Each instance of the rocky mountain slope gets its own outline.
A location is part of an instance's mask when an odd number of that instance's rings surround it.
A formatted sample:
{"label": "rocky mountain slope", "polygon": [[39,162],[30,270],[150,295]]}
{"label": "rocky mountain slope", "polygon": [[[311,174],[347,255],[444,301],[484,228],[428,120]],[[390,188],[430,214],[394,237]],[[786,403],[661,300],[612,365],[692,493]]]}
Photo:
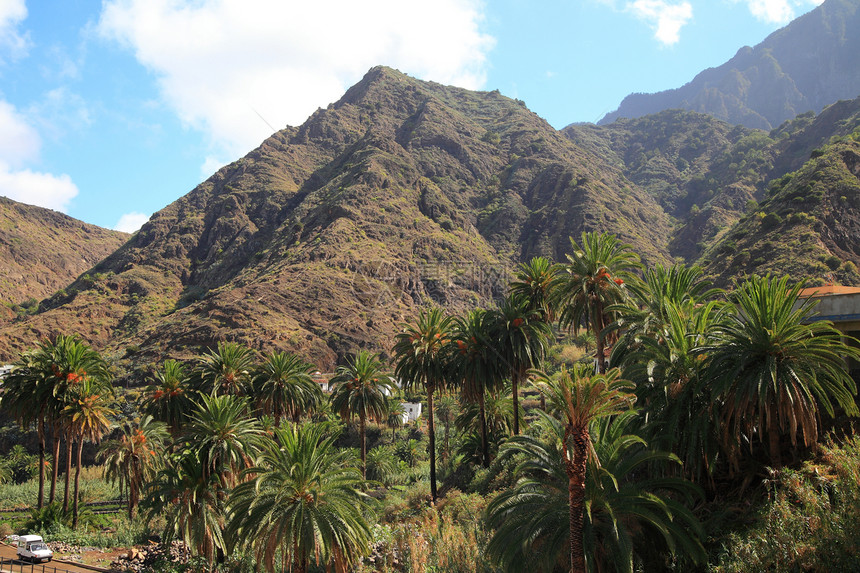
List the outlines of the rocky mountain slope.
{"label": "rocky mountain slope", "polygon": [[434,301],[456,309],[489,301],[498,294],[515,263],[539,253],[561,258],[569,246],[568,237],[590,230],[612,228],[652,263],[668,261],[669,218],[656,201],[595,155],[573,143],[519,103],[495,93],[478,93],[415,80],[388,68],[374,68],[338,102],[314,114],[303,126],[279,131],[248,156],[224,168],[183,198],[155,214],[129,242],[64,291],[43,303],[41,313],[0,333],[0,351],[9,356],[35,338],[58,330],[77,331],[116,358],[142,364],[166,352],[177,357],[191,355],[221,339],[237,339],[260,349],[285,348],[311,355],[323,367],[330,367],[338,356],[358,346],[380,345],[418,306]]}
{"label": "rocky mountain slope", "polygon": [[721,66],[703,71],[687,84],[679,88],[652,94],[632,94],[624,99],[618,109],[604,117],[600,123],[607,124],[619,118],[633,118],[677,108],[705,113],[734,124],[769,130],[802,113],[809,111],[819,112],[826,106],[840,99],[852,99],[860,95],[860,0],[826,0],[822,5],[772,34],[756,47],[742,47],[733,58]]}
{"label": "rocky mountain slope", "polygon": [[436,302],[454,311],[490,303],[501,294],[515,265],[537,254],[563,260],[572,238],[592,229],[617,233],[651,264],[699,261],[723,285],[739,274],[771,271],[820,279],[824,267],[848,284],[860,284],[856,266],[860,263],[853,203],[857,178],[855,151],[860,132],[860,99],[833,104],[818,115],[806,114],[769,132],[735,126],[695,112],[671,111],[605,126],[572,126],[559,133],[518,101],[493,92],[475,92],[419,81],[387,68],[374,68],[337,102],[316,112],[301,127],[288,127],[153,216],[135,236],[65,288],[40,303],[39,312],[0,329],[0,359],[9,359],[40,337],[59,332],[79,332],[139,383],[144,371],[162,357],[188,358],[221,340],[236,340],[260,350],[283,349],[299,352],[327,370],[347,353],[363,347],[389,353],[392,334],[423,305]]}
{"label": "rocky mountain slope", "polygon": [[0,320],[13,318],[15,311],[24,312],[35,309],[35,302],[48,296],[67,285],[88,269],[114,251],[129,238],[127,234],[102,228],[79,221],[58,212],[17,202],[0,195],[0,268],[4,269],[0,277]]}

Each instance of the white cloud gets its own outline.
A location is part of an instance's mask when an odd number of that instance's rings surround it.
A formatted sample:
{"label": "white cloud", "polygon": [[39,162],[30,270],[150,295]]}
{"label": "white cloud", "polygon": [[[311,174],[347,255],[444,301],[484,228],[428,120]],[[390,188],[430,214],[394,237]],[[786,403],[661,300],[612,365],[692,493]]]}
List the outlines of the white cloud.
{"label": "white cloud", "polygon": [[0,100],[0,194],[17,201],[65,212],[70,202],[78,193],[78,189],[68,175],[56,175],[23,169],[24,165],[38,160],[41,143],[38,133],[10,103]]}
{"label": "white cloud", "polygon": [[20,113],[8,102],[0,100],[0,164],[5,164],[12,167],[18,167],[27,162],[32,161],[38,158],[41,141],[37,131],[31,127]]}
{"label": "white cloud", "polygon": [[65,212],[70,202],[78,193],[78,189],[69,176],[64,174],[57,176],[47,173],[34,172],[28,169],[24,170],[11,170],[5,165],[0,162],[0,194],[17,201]]}
{"label": "white cloud", "polygon": [[820,5],[825,0],[734,0],[737,1],[742,1],[747,4],[750,11],[754,17],[765,22],[773,24],[785,24],[795,18],[796,14],[796,9],[803,9],[808,8],[814,5]]}
{"label": "white cloud", "polygon": [[275,128],[300,124],[310,113],[336,99],[370,67],[380,64],[392,66],[418,77],[477,89],[485,80],[486,55],[494,40],[480,30],[483,17],[481,0],[436,0],[432,2],[405,2],[401,0],[320,0],[313,2],[267,0],[105,0],[99,24],[99,33],[132,49],[138,61],[157,75],[162,96],[186,124],[208,132],[217,155],[235,156],[260,143]]}
{"label": "white cloud", "polygon": [[[27,9],[24,0],[0,0],[0,49],[7,53],[13,59],[20,57],[25,55],[30,45],[29,35],[19,33],[18,26],[27,17]],[[0,57],[0,62],[3,62],[2,57]]]}
{"label": "white cloud", "polygon": [[141,228],[141,226],[149,220],[150,216],[139,212],[132,212],[130,213],[123,214],[113,228],[115,230],[127,233],[133,233]]}
{"label": "white cloud", "polygon": [[693,18],[693,12],[691,4],[686,1],[673,3],[666,0],[636,0],[627,3],[625,9],[646,22],[654,29],[656,39],[664,45],[672,45],[680,41],[680,29]]}

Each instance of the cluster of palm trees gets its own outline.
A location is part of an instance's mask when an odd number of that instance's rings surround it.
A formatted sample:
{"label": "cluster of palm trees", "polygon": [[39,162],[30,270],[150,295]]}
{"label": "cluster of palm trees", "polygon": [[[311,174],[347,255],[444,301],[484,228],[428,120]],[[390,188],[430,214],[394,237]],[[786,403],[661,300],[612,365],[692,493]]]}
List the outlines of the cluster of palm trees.
{"label": "cluster of palm trees", "polygon": [[[487,468],[494,459],[513,468],[516,485],[495,497],[485,516],[494,532],[486,551],[506,570],[568,568],[576,572],[615,566],[626,570],[660,548],[648,535],[663,539],[663,550],[683,553],[695,562],[703,557],[701,528],[690,509],[692,500],[713,487],[714,475],[736,475],[766,458],[773,467],[815,444],[822,431],[823,415],[858,414],[855,384],[846,371],[843,358],[860,356],[829,323],[811,321],[812,305],[788,279],[752,277],[728,292],[713,288],[700,269],[678,265],[643,270],[635,253],[611,234],[585,233],[562,264],[538,257],[519,267],[507,297],[496,307],[452,316],[437,308],[424,310],[395,336],[393,377],[378,355],[362,350],[337,369],[331,400],[325,400],[307,362],[289,353],[272,353],[259,362],[251,349],[224,342],[189,366],[167,359],[143,396],[143,417],[101,448],[109,475],[129,491],[129,516],[140,499],[150,515],[166,519],[166,536],[184,539],[194,552],[214,561],[238,547],[249,548],[270,571],[278,560],[304,572],[312,559],[346,571],[368,547],[372,515],[366,494],[368,469],[367,422],[396,423],[401,415],[388,396],[395,385],[426,393],[431,498],[438,499],[436,450],[449,451],[448,438],[457,396],[462,408],[457,424],[476,430],[476,461]],[[44,436],[65,436],[68,451],[87,440],[97,440],[107,429],[106,364],[76,338],[59,338],[23,356],[6,385],[2,405],[22,423],[38,427],[44,468]],[[569,370],[544,363],[549,348],[564,331],[585,329],[593,334],[596,352]],[[360,459],[335,447],[333,426],[320,413],[328,409],[346,419],[358,419]],[[525,384],[540,394],[542,407],[525,414],[518,399]],[[443,448],[436,445],[437,408],[446,429]],[[59,454],[59,439],[54,438],[55,461]],[[78,348],[65,358],[65,346]]]}
{"label": "cluster of palm trees", "polygon": [[[329,404],[312,375],[315,367],[292,353],[274,352],[258,360],[252,350],[234,343],[222,343],[189,366],[166,359],[142,397],[142,420],[123,429],[121,436],[101,447],[107,475],[128,487],[130,518],[139,499],[149,519],[156,517],[165,520],[165,540],[182,539],[195,554],[215,563],[238,548],[251,550],[270,571],[278,563],[305,572],[311,559],[346,571],[367,548],[370,540],[368,497],[363,493],[364,446],[360,471],[352,453],[334,446],[338,434],[322,414]],[[364,443],[364,421],[369,417],[378,421],[387,409],[381,391],[388,382],[375,355],[364,352],[338,370],[331,408],[360,418]]]}
{"label": "cluster of palm trees", "polygon": [[[48,503],[55,502],[61,445],[65,446],[66,458],[65,485],[63,499],[63,511],[67,513],[72,499],[72,524],[77,527],[80,478],[83,445],[86,441],[98,442],[111,427],[110,421],[113,392],[108,364],[97,352],[76,337],[59,335],[53,342],[45,341],[32,351],[23,354],[3,383],[2,410],[25,427],[35,426],[39,440],[39,483],[37,507],[42,508],[45,501],[46,469],[51,468]],[[74,453],[75,461],[74,493],[70,495],[70,477]],[[46,447],[51,449],[53,463],[47,464]]]}

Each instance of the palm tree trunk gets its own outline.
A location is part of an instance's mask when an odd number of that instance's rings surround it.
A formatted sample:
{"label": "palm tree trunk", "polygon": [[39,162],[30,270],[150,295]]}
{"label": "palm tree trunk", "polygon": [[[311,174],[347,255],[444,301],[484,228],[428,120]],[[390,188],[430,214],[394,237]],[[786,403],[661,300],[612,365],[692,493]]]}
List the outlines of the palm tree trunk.
{"label": "palm tree trunk", "polygon": [[73,514],[72,530],[77,529],[78,519],[79,489],[79,482],[82,463],[83,437],[78,439],[77,452],[76,467],[74,483]]}
{"label": "palm tree trunk", "polygon": [[40,509],[43,507],[44,499],[45,471],[45,423],[43,419],[40,419],[38,423],[39,451],[39,479],[37,503],[37,508]]}
{"label": "palm tree trunk", "polygon": [[768,428],[769,454],[773,465],[775,469],[780,469],[782,466],[781,457],[780,436],[778,431],[778,427],[774,413],[770,412],[768,415]]}
{"label": "palm tree trunk", "polygon": [[128,516],[130,523],[133,519],[134,513],[134,509],[137,503],[137,497],[136,488],[129,479],[128,488],[127,486],[128,499],[127,508],[128,512]]}
{"label": "palm tree trunk", "polygon": [[64,492],[63,509],[64,513],[68,511],[69,507],[68,500],[69,502],[71,468],[72,464],[72,454],[73,442],[67,434],[65,439],[66,457]]}
{"label": "palm tree trunk", "polygon": [[61,438],[59,434],[59,430],[55,425],[52,430],[52,437],[53,463],[49,499],[49,503],[55,502],[56,486],[58,479],[60,444]]}
{"label": "palm tree trunk", "polygon": [[602,304],[598,297],[594,297],[594,315],[592,320],[596,342],[596,356],[599,374],[605,374],[606,370],[606,366],[604,358],[605,346],[605,342],[602,333],[604,327],[603,320],[603,311]]}
{"label": "palm tree trunk", "polygon": [[483,384],[481,384],[479,402],[479,406],[481,429],[482,455],[482,464],[485,468],[489,468],[489,451],[487,433],[487,426],[485,409],[485,405]]}
{"label": "palm tree trunk", "polygon": [[520,367],[515,367],[512,371],[512,376],[513,410],[514,417],[513,422],[513,435],[519,435],[519,404],[518,395],[520,372]]}
{"label": "palm tree trunk", "polygon": [[566,460],[566,470],[568,475],[570,550],[570,573],[586,573],[583,543],[583,520],[584,510],[586,465],[588,449],[587,445],[589,438],[587,428],[573,433],[572,439],[573,443],[573,460]]}
{"label": "palm tree trunk", "polygon": [[428,389],[428,422],[429,438],[430,462],[431,499],[434,504],[437,499],[436,468],[435,426],[434,419],[434,412],[433,393],[432,389]]}
{"label": "palm tree trunk", "polygon": [[361,453],[361,464],[362,476],[365,481],[366,479],[366,439],[365,416],[360,414],[360,431]]}

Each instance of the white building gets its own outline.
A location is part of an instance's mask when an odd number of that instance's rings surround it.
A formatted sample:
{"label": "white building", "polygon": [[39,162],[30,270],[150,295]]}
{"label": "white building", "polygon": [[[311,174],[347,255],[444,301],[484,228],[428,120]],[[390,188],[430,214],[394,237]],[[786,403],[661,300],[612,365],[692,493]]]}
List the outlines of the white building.
{"label": "white building", "polygon": [[402,413],[401,416],[404,424],[417,420],[421,416],[422,408],[421,403],[401,402]]}

